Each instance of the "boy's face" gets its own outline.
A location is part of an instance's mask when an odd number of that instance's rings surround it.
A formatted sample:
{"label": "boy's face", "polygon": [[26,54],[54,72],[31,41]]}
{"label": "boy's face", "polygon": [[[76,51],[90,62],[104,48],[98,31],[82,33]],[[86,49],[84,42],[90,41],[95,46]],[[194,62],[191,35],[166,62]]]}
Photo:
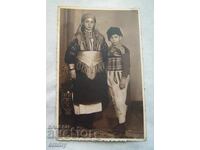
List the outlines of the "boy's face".
{"label": "boy's face", "polygon": [[93,30],[95,23],[93,19],[92,18],[88,18],[84,20],[84,27],[87,28],[85,29],[89,31]]}
{"label": "boy's face", "polygon": [[116,44],[118,44],[121,40],[121,36],[120,36],[116,34],[115,34],[113,35],[112,35],[110,39],[111,43],[115,45]]}

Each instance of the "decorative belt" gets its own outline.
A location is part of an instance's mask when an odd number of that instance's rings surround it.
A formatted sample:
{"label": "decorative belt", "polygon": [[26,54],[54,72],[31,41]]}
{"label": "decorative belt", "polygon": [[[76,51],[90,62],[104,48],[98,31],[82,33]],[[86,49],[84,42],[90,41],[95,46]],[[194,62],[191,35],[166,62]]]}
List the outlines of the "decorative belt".
{"label": "decorative belt", "polygon": [[96,75],[97,72],[100,72],[104,70],[104,65],[101,53],[98,51],[79,51],[77,55],[77,59],[78,61],[76,65],[76,69],[81,71],[86,74],[89,79],[94,79]]}

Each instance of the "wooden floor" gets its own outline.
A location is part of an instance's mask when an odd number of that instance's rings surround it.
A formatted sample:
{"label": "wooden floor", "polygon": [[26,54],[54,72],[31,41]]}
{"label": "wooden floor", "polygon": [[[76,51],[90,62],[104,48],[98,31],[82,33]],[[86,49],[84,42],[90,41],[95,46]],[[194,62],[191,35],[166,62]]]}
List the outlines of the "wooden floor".
{"label": "wooden floor", "polygon": [[[143,106],[142,102],[133,102],[128,105],[127,118],[127,124],[126,133],[124,137],[125,138],[134,138],[143,139],[144,137],[144,131],[143,112]],[[98,138],[116,138],[114,134],[111,129],[117,124],[117,120],[114,109],[114,108],[111,102],[109,105],[101,115],[97,116],[97,117],[93,125],[95,129],[91,131],[94,132],[95,132],[95,137]],[[60,125],[66,125],[68,121],[69,121],[69,118],[61,114],[60,119]],[[60,136],[68,136],[76,137],[77,135],[78,134],[71,134],[71,133],[67,135],[60,134]],[[77,136],[81,137],[85,137],[88,135],[84,134],[82,135],[80,134]],[[91,133],[90,136],[92,136]]]}

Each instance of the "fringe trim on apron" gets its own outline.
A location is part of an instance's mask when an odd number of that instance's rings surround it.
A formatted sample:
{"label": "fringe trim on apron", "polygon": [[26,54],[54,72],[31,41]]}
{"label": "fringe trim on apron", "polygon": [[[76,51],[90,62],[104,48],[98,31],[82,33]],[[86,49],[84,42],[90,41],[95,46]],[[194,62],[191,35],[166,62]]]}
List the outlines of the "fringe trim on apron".
{"label": "fringe trim on apron", "polygon": [[95,78],[96,74],[96,73],[101,72],[103,71],[105,67],[104,68],[104,63],[102,62],[94,66],[89,66],[83,62],[79,61],[76,65],[76,69],[79,70],[85,74],[86,74],[89,79],[93,80]]}
{"label": "fringe trim on apron", "polygon": [[76,69],[81,71],[82,72],[87,75],[88,78],[92,80],[95,78],[96,74],[96,73],[101,72],[103,71],[105,67],[102,59],[101,53],[97,51],[80,51],[77,56],[77,59],[78,61],[76,65]]}

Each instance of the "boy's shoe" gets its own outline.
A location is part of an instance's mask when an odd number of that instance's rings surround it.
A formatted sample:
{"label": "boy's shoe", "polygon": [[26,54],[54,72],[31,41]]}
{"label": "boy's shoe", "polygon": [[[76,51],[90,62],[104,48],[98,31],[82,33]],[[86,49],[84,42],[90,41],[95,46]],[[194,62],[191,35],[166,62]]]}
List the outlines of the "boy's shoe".
{"label": "boy's shoe", "polygon": [[118,137],[124,137],[125,135],[126,128],[126,124],[124,123],[120,124],[119,124],[113,128],[113,130],[114,134]]}

